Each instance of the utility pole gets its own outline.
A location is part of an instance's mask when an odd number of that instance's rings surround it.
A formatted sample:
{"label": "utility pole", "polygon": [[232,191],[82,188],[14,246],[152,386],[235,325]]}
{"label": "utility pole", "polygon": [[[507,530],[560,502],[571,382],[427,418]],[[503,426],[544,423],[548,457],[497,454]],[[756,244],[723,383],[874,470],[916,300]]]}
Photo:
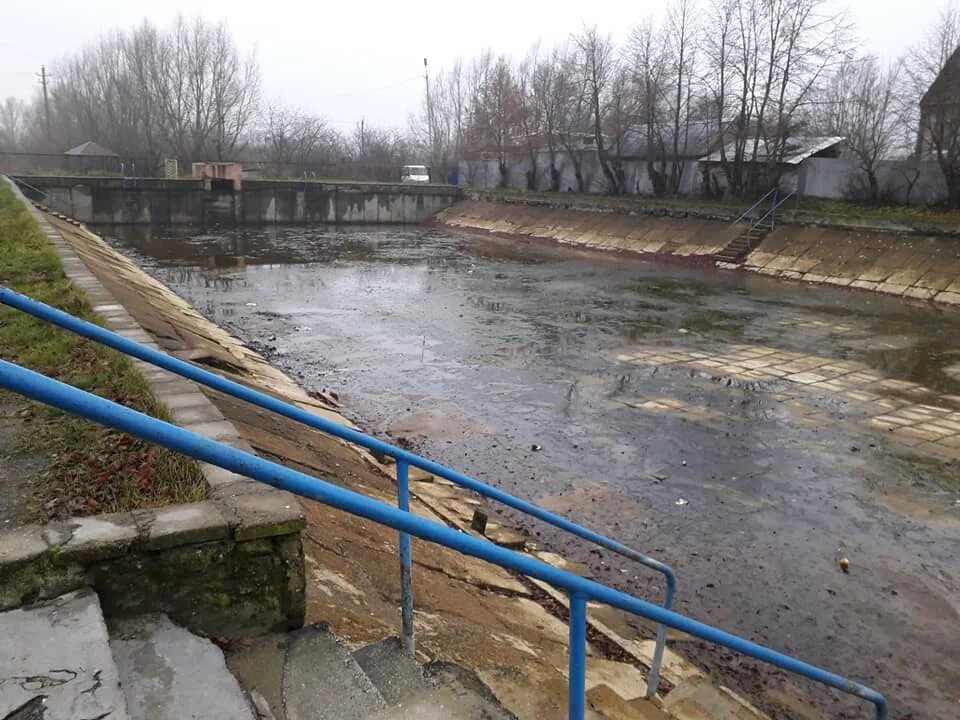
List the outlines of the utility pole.
{"label": "utility pole", "polygon": [[425,57],[423,62],[425,70],[424,78],[425,82],[427,109],[428,135],[428,141],[430,149],[430,162],[432,166],[434,162],[434,150],[435,152],[433,133],[433,117],[430,91],[428,67],[428,59]]}
{"label": "utility pole", "polygon": [[365,118],[362,118],[360,125],[360,150],[361,160],[365,159]]}
{"label": "utility pole", "polygon": [[45,66],[41,66],[41,72],[39,75],[41,82],[43,93],[46,132],[48,143],[51,139],[50,118],[48,91],[48,81],[49,77],[46,73]]}

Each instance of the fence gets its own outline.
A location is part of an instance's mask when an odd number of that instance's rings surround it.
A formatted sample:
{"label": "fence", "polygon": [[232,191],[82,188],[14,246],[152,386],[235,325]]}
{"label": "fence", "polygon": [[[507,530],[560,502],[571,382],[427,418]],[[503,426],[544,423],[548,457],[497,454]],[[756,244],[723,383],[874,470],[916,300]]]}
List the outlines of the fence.
{"label": "fence", "polygon": [[[107,175],[133,177],[163,177],[164,165],[145,158],[133,158],[108,155],[72,155],[45,153],[0,152],[0,172],[12,175]],[[260,159],[241,158],[233,161],[242,165],[244,176],[252,179],[263,178],[342,180],[392,183],[401,181],[402,164],[380,164],[352,161],[330,162],[276,162]],[[429,167],[431,182],[442,184],[459,184],[457,165],[439,165]],[[190,172],[190,165],[179,164],[181,174]]]}
{"label": "fence", "polygon": [[113,155],[73,155],[46,153],[34,153],[0,152],[0,171],[7,174],[84,175],[104,175],[154,177],[161,173],[162,168],[156,168],[151,160],[140,158],[125,158]]}

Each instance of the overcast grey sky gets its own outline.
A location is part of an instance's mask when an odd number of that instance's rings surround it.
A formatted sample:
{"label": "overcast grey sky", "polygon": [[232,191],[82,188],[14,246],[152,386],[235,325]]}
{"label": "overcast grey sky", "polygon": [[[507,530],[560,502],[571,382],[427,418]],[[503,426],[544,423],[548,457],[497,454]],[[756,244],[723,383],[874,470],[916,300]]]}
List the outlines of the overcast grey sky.
{"label": "overcast grey sky", "polygon": [[[666,2],[654,0],[559,0],[531,3],[514,0],[489,0],[479,3],[398,0],[334,0],[290,3],[243,0],[209,0],[189,2],[178,0],[45,0],[35,3],[0,1],[0,100],[10,95],[30,96],[38,85],[36,74],[42,64],[53,65],[59,56],[76,49],[111,28],[128,28],[146,17],[163,26],[179,12],[212,20],[227,19],[240,48],[255,48],[261,66],[263,95],[323,115],[342,129],[348,129],[365,116],[368,123],[405,128],[409,113],[417,109],[423,95],[422,60],[427,55],[433,72],[461,57],[467,59],[486,47],[520,58],[538,38],[546,47],[564,40],[584,22],[595,24],[621,41],[633,23],[646,15],[659,13]],[[867,50],[884,57],[895,56],[920,38],[946,0],[833,0],[837,9],[847,9]]]}

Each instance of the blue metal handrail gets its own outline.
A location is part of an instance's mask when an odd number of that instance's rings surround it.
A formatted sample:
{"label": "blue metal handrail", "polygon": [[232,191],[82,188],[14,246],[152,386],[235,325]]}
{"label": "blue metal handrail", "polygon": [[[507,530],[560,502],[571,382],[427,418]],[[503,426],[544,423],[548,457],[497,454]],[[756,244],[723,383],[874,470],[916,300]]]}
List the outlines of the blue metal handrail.
{"label": "blue metal handrail", "polygon": [[877,691],[770,649],[532,558],[460,532],[376,500],[174,426],[6,361],[0,360],[0,387],[67,412],[72,413],[217,466],[317,501],[397,530],[543,581],[567,592],[570,604],[569,631],[569,720],[583,720],[585,715],[586,627],[587,601],[594,600],[741,653],[874,703],[877,720],[888,720],[886,699]]}
{"label": "blue metal handrail", "polygon": [[[670,566],[598,533],[501,490],[396,446],[302,409],[146,346],[6,288],[0,288],[0,302],[16,309],[201,384],[386,456],[393,457],[396,461],[398,505],[402,510],[409,507],[408,467],[414,466],[510,507],[664,574],[666,582],[664,608],[671,609],[677,590],[676,575]],[[403,608],[402,634],[405,650],[413,656],[414,648],[412,578],[409,538],[400,537]],[[647,697],[655,696],[666,643],[667,628],[659,626],[646,691]]]}
{"label": "blue metal handrail", "polygon": [[752,224],[751,228],[757,227],[769,217],[771,217],[771,229],[773,229],[776,215],[775,216],[776,210],[788,200],[798,194],[794,191],[778,199],[776,195],[775,196],[771,208],[759,219]]}
{"label": "blue metal handrail", "polygon": [[761,197],[758,201],[736,219],[733,224],[735,224],[745,219],[759,206],[768,198],[772,195],[776,195],[778,191],[778,187],[775,186]]}

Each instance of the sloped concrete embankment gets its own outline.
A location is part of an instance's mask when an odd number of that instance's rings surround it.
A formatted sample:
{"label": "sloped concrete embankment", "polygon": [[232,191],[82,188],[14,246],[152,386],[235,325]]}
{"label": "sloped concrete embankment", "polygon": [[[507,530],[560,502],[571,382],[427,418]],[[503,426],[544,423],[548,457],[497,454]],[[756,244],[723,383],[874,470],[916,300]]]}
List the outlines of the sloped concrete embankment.
{"label": "sloped concrete embankment", "polygon": [[[831,227],[783,224],[776,228],[743,262],[742,269],[785,279],[840,286],[956,305],[960,304],[960,236],[938,235],[879,227]],[[743,228],[731,224],[729,217],[693,216],[681,211],[656,215],[638,212],[614,211],[597,206],[563,207],[509,201],[466,200],[436,215],[436,223],[454,229],[516,239],[551,242],[588,249],[629,253],[664,260],[713,265],[713,254],[727,245]]]}
{"label": "sloped concrete embankment", "polygon": [[785,279],[828,284],[956,305],[960,305],[960,237],[937,237],[874,232],[857,232],[827,228],[782,226],[769,235],[745,260],[744,269]]}
{"label": "sloped concrete embankment", "polygon": [[674,216],[654,216],[608,211],[598,207],[566,208],[508,202],[490,202],[479,200],[465,200],[441,212],[434,218],[437,223],[460,230],[485,233],[499,236],[557,243],[591,249],[653,256],[687,262],[712,262],[712,256],[732,240],[738,231],[713,220],[681,214]]}

